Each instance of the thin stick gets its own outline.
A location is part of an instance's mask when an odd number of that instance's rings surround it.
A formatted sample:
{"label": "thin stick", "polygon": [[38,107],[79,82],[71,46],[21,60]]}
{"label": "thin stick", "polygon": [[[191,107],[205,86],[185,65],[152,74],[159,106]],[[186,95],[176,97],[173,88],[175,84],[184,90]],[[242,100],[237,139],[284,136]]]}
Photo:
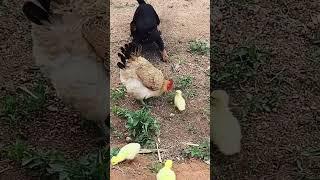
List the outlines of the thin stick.
{"label": "thin stick", "polygon": [[158,143],[156,143],[157,150],[158,154],[159,162],[162,163],[161,155],[158,147]]}
{"label": "thin stick", "polygon": [[31,96],[36,99],[38,99],[38,97],[36,96],[24,86],[18,86],[18,88],[29,94]]}
{"label": "thin stick", "polygon": [[139,154],[146,154],[158,152],[158,151],[163,152],[168,151],[165,149],[141,149],[139,152]]}
{"label": "thin stick", "polygon": [[197,146],[197,147],[201,145],[198,144],[188,143],[181,143],[189,146]]}
{"label": "thin stick", "polygon": [[1,174],[6,171],[11,169],[13,168],[9,166],[4,169],[0,170],[0,174]]}

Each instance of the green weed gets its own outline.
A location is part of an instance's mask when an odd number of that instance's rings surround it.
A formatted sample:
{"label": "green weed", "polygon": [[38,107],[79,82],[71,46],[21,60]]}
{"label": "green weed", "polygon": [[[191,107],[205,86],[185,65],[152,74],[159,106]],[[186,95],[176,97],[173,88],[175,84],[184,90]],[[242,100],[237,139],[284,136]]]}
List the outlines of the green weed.
{"label": "green weed", "polygon": [[170,92],[165,95],[165,100],[166,98],[167,102],[173,104],[174,102],[175,92],[173,91],[174,92]]}
{"label": "green weed", "polygon": [[188,88],[192,85],[193,79],[194,78],[188,75],[185,76],[182,76],[178,78],[176,86],[176,88],[180,89],[184,89]]}
{"label": "green weed", "polygon": [[148,146],[153,144],[153,137],[158,134],[160,128],[159,124],[156,119],[156,118],[151,115],[150,110],[143,108],[137,111],[132,111],[118,107],[114,107],[112,110],[114,114],[127,119],[126,126],[131,136],[135,141],[140,143],[140,144]]}
{"label": "green weed", "polygon": [[[176,88],[177,89],[183,90],[182,91],[184,96],[189,98],[193,98],[197,96],[197,92],[191,87],[193,82],[193,77],[192,77],[188,75],[183,75],[185,76],[182,76],[177,79]],[[174,96],[172,98],[172,102],[173,101],[175,93],[176,92],[173,92],[174,94],[170,96]]]}
{"label": "green weed", "polygon": [[249,93],[247,94],[242,106],[244,107],[242,117],[246,116],[248,112],[249,113],[265,112],[269,112],[276,111],[276,109],[279,105],[280,101],[280,92],[275,90],[276,91],[271,91],[271,93],[264,93],[256,95],[253,95]]}
{"label": "green weed", "polygon": [[200,159],[205,160],[209,160],[210,158],[210,148],[209,141],[207,140],[203,142],[198,146],[191,146],[184,150],[183,154],[187,157],[197,158]]}
{"label": "green weed", "polygon": [[121,85],[120,87],[116,89],[112,89],[111,92],[111,96],[112,100],[116,101],[117,100],[121,99],[125,96],[126,92],[126,89],[124,85]]}
{"label": "green weed", "polygon": [[46,101],[45,88],[44,84],[40,82],[31,91],[37,98],[34,97],[24,92],[21,92],[13,96],[7,96],[2,99],[1,111],[3,115],[9,119],[11,125],[12,123],[17,124],[19,120],[23,118],[28,117],[29,114],[41,110],[45,104]]}
{"label": "green weed", "polygon": [[157,163],[153,163],[151,166],[150,168],[149,166],[149,170],[153,173],[158,173],[160,169],[162,169],[164,165],[162,163],[156,162]]}
{"label": "green weed", "polygon": [[212,76],[215,83],[232,84],[238,84],[241,82],[249,81],[258,76],[259,70],[266,62],[268,57],[267,53],[263,52],[255,47],[256,46],[251,46],[249,47],[242,47],[235,50],[228,56],[230,56],[230,60],[223,65],[220,69],[213,72]]}
{"label": "green weed", "polygon": [[57,151],[35,151],[28,148],[25,144],[21,144],[21,142],[17,142],[17,143],[9,147],[7,151],[7,157],[10,159],[15,160],[20,162],[22,167],[27,169],[34,175],[40,177],[40,179],[48,179],[71,180],[75,179],[84,180],[102,180],[106,179],[109,169],[109,151],[105,149],[99,149],[97,153],[91,153],[83,157],[78,160],[68,160],[64,158],[63,154]]}
{"label": "green weed", "polygon": [[189,51],[194,54],[204,55],[208,55],[210,51],[210,47],[208,42],[203,41],[199,40],[193,40],[195,41],[190,41],[189,44]]}
{"label": "green weed", "polygon": [[110,158],[117,155],[119,153],[120,149],[121,148],[112,148],[110,152]]}
{"label": "green weed", "polygon": [[6,156],[10,159],[15,161],[19,161],[20,162],[25,157],[28,152],[28,148],[26,144],[22,141],[20,140],[16,140],[15,144],[14,144],[10,146],[6,149],[4,151],[5,156]]}

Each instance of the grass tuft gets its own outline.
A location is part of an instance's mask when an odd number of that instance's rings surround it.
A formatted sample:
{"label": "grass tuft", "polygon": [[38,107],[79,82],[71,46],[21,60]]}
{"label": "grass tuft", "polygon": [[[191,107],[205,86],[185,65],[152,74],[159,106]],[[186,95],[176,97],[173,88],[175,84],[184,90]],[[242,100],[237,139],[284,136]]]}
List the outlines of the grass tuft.
{"label": "grass tuft", "polygon": [[120,117],[125,118],[127,119],[126,126],[129,132],[131,137],[137,142],[141,144],[141,145],[152,146],[154,142],[153,139],[155,135],[157,135],[160,129],[160,126],[155,117],[152,116],[150,110],[143,108],[139,110],[135,111],[131,111],[123,108],[118,107],[114,107],[112,110],[114,114],[118,115]]}

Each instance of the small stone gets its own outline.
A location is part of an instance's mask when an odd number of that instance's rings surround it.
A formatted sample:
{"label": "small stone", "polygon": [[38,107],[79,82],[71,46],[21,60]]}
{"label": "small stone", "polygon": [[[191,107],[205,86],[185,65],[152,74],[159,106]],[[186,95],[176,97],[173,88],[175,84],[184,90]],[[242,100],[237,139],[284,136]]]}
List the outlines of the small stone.
{"label": "small stone", "polygon": [[318,108],[314,106],[309,107],[313,110],[316,110]]}
{"label": "small stone", "polygon": [[54,112],[58,111],[58,108],[52,105],[51,105],[47,107],[48,110],[52,112]]}
{"label": "small stone", "polygon": [[28,82],[29,80],[23,77],[21,77],[20,80],[22,83]]}
{"label": "small stone", "polygon": [[132,142],[132,138],[130,137],[126,137],[126,142]]}
{"label": "small stone", "polygon": [[171,113],[170,116],[171,117],[175,116],[175,114]]}
{"label": "small stone", "polygon": [[73,127],[69,130],[73,133],[76,133],[76,129],[77,128]]}

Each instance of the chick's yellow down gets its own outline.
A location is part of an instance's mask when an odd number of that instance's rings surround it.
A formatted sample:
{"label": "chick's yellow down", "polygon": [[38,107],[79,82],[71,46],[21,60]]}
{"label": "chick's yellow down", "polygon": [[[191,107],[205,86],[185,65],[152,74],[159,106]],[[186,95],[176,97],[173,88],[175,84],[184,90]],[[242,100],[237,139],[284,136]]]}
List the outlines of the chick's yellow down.
{"label": "chick's yellow down", "polygon": [[178,111],[182,111],[185,110],[186,104],[185,100],[182,96],[182,92],[179,90],[177,90],[176,93],[174,100],[174,101],[175,106],[180,110]]}
{"label": "chick's yellow down", "polygon": [[156,176],[157,180],[176,180],[176,176],[174,172],[171,168],[172,168],[172,164],[173,164],[172,160],[168,160],[165,162],[165,166],[161,169],[159,171]]}
{"label": "chick's yellow down", "polygon": [[215,143],[218,147],[221,152],[226,155],[231,155],[237,153],[239,153],[241,148],[241,138],[242,138],[240,126],[238,120],[233,116],[231,111],[230,111],[228,106],[229,98],[228,94],[225,91],[221,90],[215,90],[217,91],[213,91],[212,95],[214,104],[212,113],[213,119],[212,117],[213,123],[213,139]]}
{"label": "chick's yellow down", "polygon": [[135,157],[139,152],[141,147],[139,143],[130,143],[122,147],[117,155],[112,157],[111,160],[111,164],[114,165],[115,165],[125,160],[133,160]]}

